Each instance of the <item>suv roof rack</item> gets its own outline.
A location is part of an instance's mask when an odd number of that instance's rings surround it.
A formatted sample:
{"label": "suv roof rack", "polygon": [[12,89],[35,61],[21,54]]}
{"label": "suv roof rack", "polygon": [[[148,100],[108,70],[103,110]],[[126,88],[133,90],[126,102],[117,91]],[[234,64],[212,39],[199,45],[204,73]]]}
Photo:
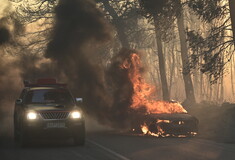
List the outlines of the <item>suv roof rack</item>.
{"label": "suv roof rack", "polygon": [[52,78],[41,78],[36,80],[38,81],[35,83],[30,83],[30,81],[24,80],[24,86],[27,87],[64,87],[64,89],[67,85],[68,84],[61,83],[57,83],[56,79]]}

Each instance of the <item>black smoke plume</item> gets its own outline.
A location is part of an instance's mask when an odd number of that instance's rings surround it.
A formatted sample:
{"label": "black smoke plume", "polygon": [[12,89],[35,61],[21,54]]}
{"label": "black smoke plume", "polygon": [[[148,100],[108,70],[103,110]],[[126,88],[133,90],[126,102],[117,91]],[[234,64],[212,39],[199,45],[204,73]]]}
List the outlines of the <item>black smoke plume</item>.
{"label": "black smoke plume", "polygon": [[56,64],[57,68],[66,79],[73,92],[78,97],[84,97],[85,109],[88,114],[94,116],[99,122],[112,125],[112,126],[119,127],[127,126],[130,122],[131,116],[133,112],[130,108],[131,98],[133,92],[132,85],[128,77],[128,71],[120,68],[120,64],[135,51],[125,49],[121,50],[120,53],[113,57],[112,62],[108,68],[106,68],[99,63],[99,56],[97,52],[99,45],[103,44],[108,40],[110,40],[112,33],[112,29],[105,19],[103,13],[97,8],[95,3],[91,0],[61,0],[56,8],[56,21],[53,33],[45,55],[46,57],[51,59]]}
{"label": "black smoke plume", "polygon": [[[95,3],[91,0],[61,0],[56,8],[56,22],[52,39],[48,46],[46,57],[54,59],[60,61],[65,58],[73,56],[77,57],[79,55],[86,54],[84,49],[84,45],[88,45],[90,43],[91,46],[95,46],[97,42],[98,43],[106,41],[110,38],[110,26],[106,21],[102,12],[97,8]],[[95,44],[91,44],[92,41]]]}
{"label": "black smoke plume", "polygon": [[0,45],[1,45],[9,41],[10,37],[10,34],[8,29],[4,27],[0,27]]}
{"label": "black smoke plume", "polygon": [[[140,109],[133,109],[130,107],[132,103],[132,97],[134,92],[133,87],[133,85],[129,76],[130,72],[136,69],[133,63],[132,62],[131,57],[133,53],[140,55],[138,51],[130,49],[122,49],[119,53],[112,58],[111,63],[106,72],[106,81],[112,92],[113,102],[112,108],[113,114],[112,114],[115,118],[115,119],[120,125],[124,125],[127,127],[132,127],[136,125],[140,125],[142,120],[143,114],[146,113],[146,109],[144,106],[139,108]],[[127,68],[122,67],[124,62],[128,62],[130,66],[131,67]],[[141,67],[140,66],[139,71],[141,73],[145,70]]]}
{"label": "black smoke plume", "polygon": [[103,69],[98,60],[99,55],[97,55],[97,47],[111,38],[111,28],[108,22],[104,18],[103,13],[96,7],[96,3],[91,0],[61,0],[56,8],[56,22],[50,43],[49,44],[45,56],[55,62],[59,71],[64,75],[73,93],[78,97],[83,97],[86,105],[85,109],[89,114],[94,116],[101,121],[105,121],[110,114],[111,106],[111,99],[106,89]]}
{"label": "black smoke plume", "polygon": [[128,76],[128,70],[121,68],[121,66],[125,60],[129,58],[129,56],[133,53],[135,53],[135,51],[126,49],[122,49],[119,53],[112,58],[111,63],[106,72],[106,80],[109,87],[112,92],[113,99],[113,103],[112,108],[114,112],[114,115],[116,112],[119,116],[119,113],[127,113],[126,111],[128,110],[131,104],[133,91],[133,87],[131,82]]}
{"label": "black smoke plume", "polygon": [[133,87],[133,85],[129,77],[129,69],[126,69],[122,67],[124,61],[126,61],[130,62],[131,67],[129,68],[133,69],[130,58],[131,58],[131,54],[135,53],[138,54],[138,52],[134,50],[128,49],[122,49],[121,51],[112,58],[110,66],[107,68],[106,75],[106,81],[108,85],[111,92],[113,101],[112,110],[112,115],[114,119],[113,120],[117,122],[119,126],[132,127],[136,124],[140,124],[139,122],[141,118],[142,113],[146,113],[141,110],[135,110],[131,108],[130,107],[132,103]]}

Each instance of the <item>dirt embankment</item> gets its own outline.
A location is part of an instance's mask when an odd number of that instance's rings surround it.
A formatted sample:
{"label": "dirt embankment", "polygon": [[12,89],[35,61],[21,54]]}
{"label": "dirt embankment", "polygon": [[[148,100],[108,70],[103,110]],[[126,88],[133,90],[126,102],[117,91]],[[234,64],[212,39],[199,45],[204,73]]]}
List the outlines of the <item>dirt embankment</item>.
{"label": "dirt embankment", "polygon": [[231,143],[235,143],[235,103],[224,103],[221,105],[214,104],[207,102],[203,102],[201,103],[191,107],[192,108],[188,109],[189,113],[195,116],[199,119],[199,133],[198,137],[209,139],[221,142]]}

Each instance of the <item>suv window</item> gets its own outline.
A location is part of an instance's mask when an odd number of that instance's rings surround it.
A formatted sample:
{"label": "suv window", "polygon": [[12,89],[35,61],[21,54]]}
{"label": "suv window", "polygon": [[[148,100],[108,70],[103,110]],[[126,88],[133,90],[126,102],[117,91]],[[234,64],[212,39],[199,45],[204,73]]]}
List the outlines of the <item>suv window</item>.
{"label": "suv window", "polygon": [[74,104],[74,103],[73,99],[71,95],[67,90],[63,89],[40,89],[38,90],[32,90],[28,91],[28,92],[25,99],[25,103],[28,104],[48,104],[53,103],[57,104],[70,105]]}

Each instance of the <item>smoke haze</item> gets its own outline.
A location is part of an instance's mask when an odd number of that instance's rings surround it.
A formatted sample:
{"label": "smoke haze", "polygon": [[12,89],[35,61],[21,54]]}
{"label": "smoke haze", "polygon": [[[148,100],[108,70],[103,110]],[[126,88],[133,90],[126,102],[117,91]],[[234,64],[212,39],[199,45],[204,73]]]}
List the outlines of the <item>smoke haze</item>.
{"label": "smoke haze", "polygon": [[[134,51],[125,49],[121,50],[117,55],[113,57],[111,64],[108,68],[102,66],[99,60],[99,56],[97,51],[101,45],[103,45],[112,38],[113,31],[111,25],[106,21],[102,12],[96,7],[96,3],[91,0],[60,0],[55,10],[55,23],[45,55],[45,57],[38,55],[31,54],[29,49],[19,50],[20,54],[6,64],[0,63],[0,80],[1,84],[0,91],[2,95],[0,100],[1,108],[0,112],[8,117],[12,117],[14,102],[23,86],[21,82],[25,79],[33,81],[39,78],[52,77],[57,78],[59,82],[66,82],[76,97],[83,97],[85,106],[84,109],[89,115],[93,117],[101,123],[116,127],[120,127],[127,126],[130,122],[133,112],[129,107],[131,103],[131,96],[133,91],[131,83],[128,77],[128,72],[120,68],[120,64]],[[11,34],[15,34],[18,30],[23,31],[17,23],[13,23],[15,29],[11,31],[7,28],[0,29],[1,39],[2,45],[15,40],[11,38]],[[10,102],[11,110],[5,109],[5,102]],[[5,115],[6,111],[10,114]],[[11,75],[9,71],[11,69]]]}
{"label": "smoke haze", "polygon": [[[0,131],[0,135],[5,134],[3,135],[9,134],[9,126],[13,126],[8,123],[13,121],[12,120],[11,118],[10,118],[12,114],[13,103],[8,103],[12,101],[14,97],[14,93],[17,91],[16,87],[15,78],[18,76],[14,77],[17,71],[12,64],[13,63],[11,62],[15,60],[11,60],[5,54],[4,48],[6,44],[10,41],[11,35],[9,28],[8,29],[9,25],[7,24],[8,20],[8,16],[10,12],[10,3],[6,0],[4,0],[0,2],[0,52],[0,85],[0,122],[1,126]],[[8,86],[13,86],[11,87]]]}

